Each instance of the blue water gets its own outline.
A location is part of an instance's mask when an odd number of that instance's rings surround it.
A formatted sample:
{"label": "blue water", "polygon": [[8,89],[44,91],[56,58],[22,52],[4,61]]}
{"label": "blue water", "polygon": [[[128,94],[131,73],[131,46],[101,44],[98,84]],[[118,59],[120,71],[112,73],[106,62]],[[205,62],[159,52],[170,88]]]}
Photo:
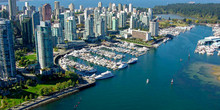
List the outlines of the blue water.
{"label": "blue water", "polygon": [[[54,1],[60,1],[60,4],[65,7],[69,7],[67,6],[71,3],[74,3],[76,8],[79,8],[79,5],[83,5],[85,7],[96,7],[98,3],[99,2],[101,1],[103,4],[103,6],[108,6],[109,2],[119,4],[117,3],[127,4],[131,3],[135,6],[134,7],[148,7],[152,8],[157,5],[165,5],[175,3],[187,3],[191,1],[193,0],[112,0],[111,1],[109,0],[26,0],[26,1],[28,1],[30,5],[33,5],[37,7],[42,6],[42,4],[49,3],[50,3],[53,8],[54,6]],[[220,3],[220,0],[194,0],[192,1],[195,1],[197,3]],[[18,5],[21,10],[25,3],[24,2],[25,0],[24,1],[21,1],[17,2],[17,7]],[[7,2],[1,2],[0,5],[3,4],[7,4]]]}
{"label": "blue water", "polygon": [[[215,54],[214,56],[210,56],[194,54],[194,50],[196,46],[198,40],[213,34],[210,27],[202,26],[197,26],[190,31],[181,34],[172,40],[156,49],[151,49],[147,54],[140,57],[138,63],[133,65],[129,65],[129,67],[123,70],[119,70],[113,71],[116,77],[106,80],[98,81],[96,86],[82,91],[74,95],[69,96],[60,100],[43,106],[36,109],[37,110],[73,110],[76,103],[78,106],[77,110],[147,110],[145,109],[154,110],[220,110],[220,95],[218,91],[220,91],[220,83],[216,81],[215,84],[204,83],[207,81],[206,78],[210,78],[211,74],[203,68],[198,72],[192,71],[195,69],[193,65],[197,66],[200,64],[204,63],[216,64],[220,65],[220,57]],[[98,67],[99,71],[104,71],[107,69],[103,67]],[[170,82],[173,77],[175,83],[171,86]],[[149,78],[150,80],[149,84],[146,84],[146,79]],[[207,76],[202,78],[198,78],[202,75]],[[189,52],[191,56],[189,60],[188,58]],[[180,62],[180,58],[184,60]],[[216,80],[213,76],[212,80]],[[193,67],[190,69],[188,68]]]}

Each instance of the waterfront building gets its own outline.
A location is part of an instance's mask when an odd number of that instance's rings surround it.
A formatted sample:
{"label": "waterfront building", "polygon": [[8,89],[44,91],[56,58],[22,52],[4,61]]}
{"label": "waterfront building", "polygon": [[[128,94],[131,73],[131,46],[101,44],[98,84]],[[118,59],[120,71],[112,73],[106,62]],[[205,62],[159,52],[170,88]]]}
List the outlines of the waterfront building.
{"label": "waterfront building", "polygon": [[11,77],[15,77],[16,73],[15,58],[14,50],[13,37],[13,33],[10,21],[2,18],[0,18],[0,60],[1,58],[0,63],[0,78],[3,80],[7,80]]}
{"label": "waterfront building", "polygon": [[143,15],[141,21],[147,26],[149,26],[149,20],[148,16],[144,15],[144,17]]}
{"label": "waterfront building", "polygon": [[43,21],[50,20],[51,20],[51,8],[50,4],[46,4],[44,5],[43,5],[42,9],[42,13]]}
{"label": "waterfront building", "polygon": [[32,14],[32,28],[33,32],[32,30],[34,36],[34,34],[35,30],[38,24],[39,26],[40,22],[40,16],[39,12],[35,12],[35,10]]}
{"label": "waterfront building", "polygon": [[106,32],[105,31],[105,21],[101,16],[96,23],[95,26],[96,24],[95,28],[96,26],[95,30],[96,28],[95,32],[95,35],[96,37],[101,36],[105,36]]}
{"label": "waterfront building", "polygon": [[52,40],[51,25],[50,21],[42,21],[41,20],[40,25],[37,26],[36,39],[35,38],[36,45],[37,59],[40,66],[41,70],[49,68],[52,68],[54,66],[53,57],[53,45],[50,44],[53,44]]}
{"label": "waterfront building", "polygon": [[118,5],[118,12],[121,12],[122,10],[122,4],[120,2]]}
{"label": "waterfront building", "polygon": [[112,30],[117,31],[118,31],[118,18],[114,17],[112,17]]}
{"label": "waterfront building", "polygon": [[74,16],[74,12],[69,10],[66,10],[64,13],[64,29],[65,33],[64,31],[65,35],[65,39],[69,39],[67,35],[68,31],[67,33],[67,27],[68,29],[67,24],[67,20],[68,22],[67,18],[71,16]]}
{"label": "waterfront building", "polygon": [[32,19],[30,18],[24,18],[23,22],[22,20],[21,23],[21,32],[23,44],[23,46],[31,48],[35,47],[34,46],[34,40],[32,26]]}
{"label": "waterfront building", "polygon": [[150,27],[149,31],[150,31],[152,36],[158,36],[159,28],[159,24],[156,20],[154,21],[150,21],[150,25],[149,29]]}
{"label": "waterfront building", "polygon": [[96,8],[94,10],[94,30],[96,30],[98,21],[100,15],[100,11]]}
{"label": "waterfront building", "polygon": [[126,27],[126,23],[127,17],[125,12],[123,11],[122,10],[119,14],[119,28],[123,28]]}
{"label": "waterfront building", "polygon": [[147,41],[151,40],[151,33],[146,31],[134,30],[132,30],[132,37],[140,39],[144,40],[142,41]]}
{"label": "waterfront building", "polygon": [[69,8],[69,10],[74,12],[75,7],[73,3],[72,3],[68,6]]}
{"label": "waterfront building", "polygon": [[16,0],[8,0],[9,10],[9,19],[11,20],[15,20],[16,18],[17,11]]}
{"label": "waterfront building", "polygon": [[132,29],[136,28],[135,23],[136,25],[136,18],[135,20],[134,16],[131,16],[130,21],[130,28]]}
{"label": "waterfront building", "polygon": [[53,47],[56,47],[58,45],[56,44],[60,44],[64,43],[64,39],[63,34],[62,27],[60,23],[55,23],[57,24],[53,24],[52,29],[52,33],[53,43]]}
{"label": "waterfront building", "polygon": [[65,35],[65,39],[69,41],[72,41],[77,39],[76,30],[76,24],[75,17],[73,16],[71,16],[67,18],[66,21]]}
{"label": "waterfront building", "polygon": [[133,6],[130,2],[129,7],[129,12],[132,13],[133,11]]}
{"label": "waterfront building", "polygon": [[107,28],[110,29],[112,28],[112,21],[113,13],[112,12],[108,12],[107,15]]}
{"label": "waterfront building", "polygon": [[98,5],[99,8],[103,7],[102,6],[102,2],[99,2]]}
{"label": "waterfront building", "polygon": [[149,20],[150,22],[153,18],[153,11],[150,7],[148,10],[148,14]]}
{"label": "waterfront building", "polygon": [[92,16],[89,16],[85,21],[85,31],[83,36],[85,40],[86,39],[87,39],[91,37],[94,37],[94,33],[93,29],[94,21]]}

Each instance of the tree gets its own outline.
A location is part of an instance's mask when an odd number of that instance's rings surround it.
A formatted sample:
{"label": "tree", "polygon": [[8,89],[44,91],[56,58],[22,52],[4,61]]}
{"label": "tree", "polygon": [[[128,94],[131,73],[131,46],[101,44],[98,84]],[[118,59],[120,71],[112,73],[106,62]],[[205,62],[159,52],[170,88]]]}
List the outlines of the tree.
{"label": "tree", "polygon": [[44,94],[44,88],[41,88],[39,92],[39,95],[43,96]]}
{"label": "tree", "polygon": [[33,97],[31,93],[29,96],[30,101],[31,100],[32,100]]}
{"label": "tree", "polygon": [[28,96],[25,96],[25,101],[29,100],[28,99]]}
{"label": "tree", "polygon": [[195,20],[195,23],[199,23],[199,20]]}
{"label": "tree", "polygon": [[22,94],[21,99],[24,101],[23,95]]}
{"label": "tree", "polygon": [[76,82],[77,86],[79,83],[78,79]]}

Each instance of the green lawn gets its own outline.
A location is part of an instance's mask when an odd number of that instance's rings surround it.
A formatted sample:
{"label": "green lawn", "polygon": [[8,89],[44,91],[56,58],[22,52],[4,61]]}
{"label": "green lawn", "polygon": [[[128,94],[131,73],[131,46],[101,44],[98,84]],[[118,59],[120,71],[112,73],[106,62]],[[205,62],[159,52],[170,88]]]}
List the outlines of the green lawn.
{"label": "green lawn", "polygon": [[48,87],[52,87],[56,85],[54,85],[40,84],[36,85],[38,86],[33,87],[29,86],[28,89],[24,89],[24,91],[32,93],[39,95],[39,91],[41,88]]}
{"label": "green lawn", "polygon": [[31,54],[26,56],[25,57],[31,61],[35,61],[36,59],[36,53]]}

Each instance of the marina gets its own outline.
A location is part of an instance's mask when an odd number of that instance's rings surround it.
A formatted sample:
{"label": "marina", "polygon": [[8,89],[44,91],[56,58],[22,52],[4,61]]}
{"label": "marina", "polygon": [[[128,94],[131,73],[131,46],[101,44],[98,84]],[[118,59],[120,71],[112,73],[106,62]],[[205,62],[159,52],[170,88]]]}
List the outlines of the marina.
{"label": "marina", "polygon": [[208,56],[211,56],[215,54],[216,52],[219,57],[220,55],[220,35],[219,30],[220,32],[220,27],[217,25],[212,27],[212,31],[215,33],[213,34],[214,36],[205,37],[204,39],[198,41],[197,46],[195,50],[195,53],[204,54],[206,53]]}
{"label": "marina", "polygon": [[[103,45],[98,46],[94,47],[87,48],[83,48],[79,50],[74,50],[68,54],[64,55],[64,57],[60,59],[59,63],[63,69],[72,71],[71,67],[77,70],[79,74],[83,75],[84,76],[89,76],[90,78],[101,79],[107,79],[102,77],[105,77],[112,76],[112,73],[109,71],[104,72],[100,74],[99,73],[101,72],[92,66],[88,66],[81,61],[81,63],[79,63],[79,59],[95,65],[101,66],[107,68],[105,69],[118,70],[123,69],[129,66],[127,65],[137,63],[138,59],[137,56],[140,56],[146,53],[149,49],[145,47],[137,47],[133,44],[127,43],[112,43],[112,46],[110,47]],[[72,57],[76,58],[76,61],[70,58]],[[91,75],[90,73],[95,73]],[[123,58],[128,57],[125,59]],[[84,74],[80,74],[82,73],[84,73]]]}
{"label": "marina", "polygon": [[169,35],[176,36],[180,34],[181,33],[185,33],[183,32],[188,31],[195,27],[195,25],[190,25],[192,26],[178,27],[171,27],[163,29],[160,30],[159,33],[160,36],[164,36]]}

